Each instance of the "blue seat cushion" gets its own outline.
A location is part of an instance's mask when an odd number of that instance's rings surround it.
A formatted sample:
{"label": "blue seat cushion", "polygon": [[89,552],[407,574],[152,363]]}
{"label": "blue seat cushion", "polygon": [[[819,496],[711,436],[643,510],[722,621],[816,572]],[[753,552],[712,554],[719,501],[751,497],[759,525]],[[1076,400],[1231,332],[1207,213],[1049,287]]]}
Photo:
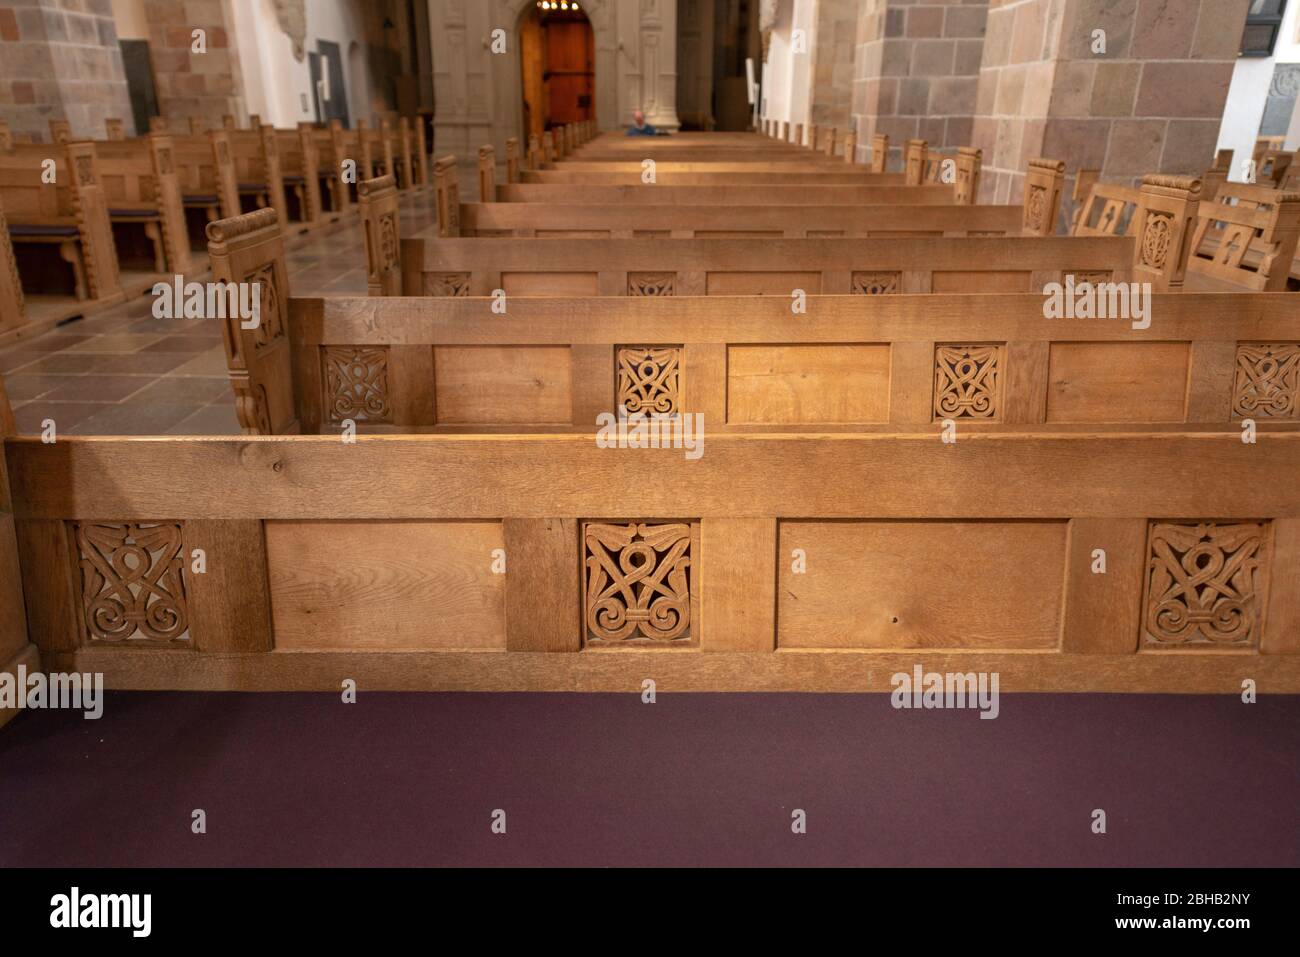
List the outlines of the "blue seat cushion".
{"label": "blue seat cushion", "polygon": [[11,236],[18,238],[27,237],[76,237],[80,234],[76,226],[32,224],[18,224],[10,223],[8,227]]}

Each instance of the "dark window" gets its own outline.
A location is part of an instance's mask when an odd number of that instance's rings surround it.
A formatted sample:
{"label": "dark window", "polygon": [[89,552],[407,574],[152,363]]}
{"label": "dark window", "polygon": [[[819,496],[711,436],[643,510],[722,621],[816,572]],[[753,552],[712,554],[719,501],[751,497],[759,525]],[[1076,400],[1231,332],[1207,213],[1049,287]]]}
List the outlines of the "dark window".
{"label": "dark window", "polygon": [[1252,0],[1247,15],[1240,56],[1264,58],[1272,56],[1286,6],[1286,0]]}

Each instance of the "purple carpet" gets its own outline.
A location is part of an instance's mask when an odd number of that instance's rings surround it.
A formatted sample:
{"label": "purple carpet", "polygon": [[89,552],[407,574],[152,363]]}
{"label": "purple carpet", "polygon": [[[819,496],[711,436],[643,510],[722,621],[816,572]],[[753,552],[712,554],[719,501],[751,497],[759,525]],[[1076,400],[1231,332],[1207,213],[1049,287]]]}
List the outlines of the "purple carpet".
{"label": "purple carpet", "polygon": [[[26,712],[0,732],[0,866],[652,865],[1300,866],[1300,696],[1263,697],[1253,706],[1230,696],[1003,695],[997,720],[980,720],[974,711],[895,711],[887,695],[663,694],[650,706],[632,694],[362,694],[357,705],[343,705],[335,694],[108,693],[103,719],[87,722],[79,712]],[[191,811],[206,810],[207,834],[191,834]],[[1090,833],[1094,808],[1107,811],[1107,834]],[[791,813],[806,810],[807,834],[791,833]],[[494,809],[506,810],[506,834],[490,831]]]}

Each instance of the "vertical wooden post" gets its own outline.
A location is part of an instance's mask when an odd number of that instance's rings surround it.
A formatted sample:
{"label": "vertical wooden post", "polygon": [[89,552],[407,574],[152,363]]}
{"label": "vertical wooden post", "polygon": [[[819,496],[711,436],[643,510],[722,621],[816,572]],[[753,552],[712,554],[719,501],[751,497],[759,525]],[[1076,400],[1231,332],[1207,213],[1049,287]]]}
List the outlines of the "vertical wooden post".
{"label": "vertical wooden post", "polygon": [[395,179],[389,174],[382,177],[362,181],[358,184],[359,208],[367,261],[368,291],[371,296],[401,295],[402,276],[400,248],[400,217]]}
{"label": "vertical wooden post", "polygon": [[519,179],[519,142],[517,138],[511,137],[506,139],[506,184],[518,183]]}
{"label": "vertical wooden post", "polygon": [[222,218],[232,218],[240,214],[241,210],[237,185],[230,145],[230,133],[226,130],[213,131],[208,134],[212,150],[214,167],[214,189],[218,196],[218,203]]}
{"label": "vertical wooden post", "polygon": [[1201,185],[1196,178],[1161,175],[1145,176],[1139,194],[1139,204],[1133,215],[1133,225],[1129,228],[1135,238],[1133,273],[1133,282],[1150,282],[1155,292],[1179,291],[1183,284],[1197,219]]}
{"label": "vertical wooden post", "polygon": [[1041,158],[1036,158],[1029,161],[1025,179],[1024,210],[1022,231],[1025,235],[1048,236],[1054,235],[1064,186],[1065,162]]}
{"label": "vertical wooden post", "polygon": [[856,155],[857,139],[855,131],[851,130],[846,132],[844,139],[844,151],[843,155],[844,159],[847,164],[856,164]]}
{"label": "vertical wooden post", "polygon": [[88,292],[91,298],[109,298],[121,294],[119,267],[108,211],[107,200],[100,180],[93,142],[68,143],[65,148],[66,166],[71,182],[70,190],[73,209],[79,231]]}
{"label": "vertical wooden post", "polygon": [[825,139],[825,154],[829,157],[834,157],[836,151],[837,129],[833,126],[827,129]]}
{"label": "vertical wooden post", "polygon": [[417,114],[414,120],[415,126],[415,141],[417,154],[416,158],[420,184],[422,188],[427,188],[429,182],[428,159],[428,146],[426,140],[424,117]]}
{"label": "vertical wooden post", "polygon": [[304,207],[303,217],[308,226],[315,226],[321,221],[323,212],[320,189],[320,179],[319,160],[313,126],[307,122],[300,122],[297,127],[297,132],[302,160],[302,174],[304,179],[303,196]]}
{"label": "vertical wooden post", "polygon": [[494,147],[489,144],[480,147],[478,151],[478,174],[479,196],[480,202],[487,203],[496,201],[495,180],[496,163]]}
{"label": "vertical wooden post", "polygon": [[871,156],[871,173],[883,173],[887,171],[889,150],[889,138],[887,134],[875,134],[872,139]]}
{"label": "vertical wooden post", "polygon": [[182,192],[175,171],[175,157],[173,140],[168,134],[150,133],[147,137],[153,171],[163,244],[169,268],[176,274],[186,275],[192,268],[191,251],[183,204]]}
{"label": "vertical wooden post", "polygon": [[124,121],[120,118],[109,118],[105,119],[106,137],[107,141],[125,141],[124,126]]}
{"label": "vertical wooden post", "polygon": [[906,144],[905,153],[905,185],[920,185],[924,182],[926,169],[926,162],[928,155],[928,143],[922,139],[909,139]]}
{"label": "vertical wooden post", "polygon": [[552,133],[548,130],[543,133],[541,138],[542,156],[544,164],[551,164],[555,162],[556,156]]}
{"label": "vertical wooden post", "polygon": [[459,236],[459,197],[457,177],[456,158],[450,154],[437,159],[434,164],[434,179],[438,220],[438,234],[442,237]]}
{"label": "vertical wooden post", "polygon": [[956,166],[955,203],[959,205],[973,205],[977,202],[982,164],[982,151],[972,147],[959,147],[955,161]]}
{"label": "vertical wooden post", "polygon": [[202,134],[206,131],[204,122],[201,118],[193,116],[189,118],[188,125],[189,133],[196,136]]}
{"label": "vertical wooden post", "polygon": [[289,228],[283,175],[275,129],[268,123],[255,128],[259,136],[269,205],[276,209],[281,230],[287,232]]}
{"label": "vertical wooden post", "polygon": [[17,269],[15,256],[3,209],[0,207],[0,332],[21,326],[26,320],[24,298]]}
{"label": "vertical wooden post", "polygon": [[527,155],[527,162],[529,170],[537,170],[541,168],[542,164],[542,158],[540,140],[537,134],[530,134]]}

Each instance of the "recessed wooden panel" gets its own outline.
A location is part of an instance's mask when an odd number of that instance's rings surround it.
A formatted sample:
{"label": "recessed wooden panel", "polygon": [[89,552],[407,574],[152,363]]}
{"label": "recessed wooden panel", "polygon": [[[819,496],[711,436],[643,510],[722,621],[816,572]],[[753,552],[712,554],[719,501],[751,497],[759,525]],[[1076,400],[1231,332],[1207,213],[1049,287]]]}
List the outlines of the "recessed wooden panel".
{"label": "recessed wooden panel", "polygon": [[435,416],[439,424],[567,424],[572,422],[572,374],[570,349],[564,346],[439,346],[434,349]]}
{"label": "recessed wooden panel", "polygon": [[610,231],[606,229],[547,229],[537,228],[535,232],[535,238],[600,239],[610,239]]}
{"label": "recessed wooden panel", "polygon": [[1188,343],[1161,342],[1110,342],[1106,343],[1053,343],[1050,347],[1046,422],[1141,422],[1152,423],[1185,421],[1189,349]]}
{"label": "recessed wooden panel", "polygon": [[265,527],[275,646],[277,650],[372,650],[505,649],[505,575],[492,573],[493,550],[505,547],[500,522],[337,522],[267,522]]}
{"label": "recessed wooden panel", "polygon": [[502,287],[508,296],[558,297],[565,296],[598,296],[598,272],[503,272],[501,277]]}
{"label": "recessed wooden panel", "polygon": [[1031,271],[935,271],[932,275],[932,286],[930,291],[935,293],[1031,293]]}
{"label": "recessed wooden panel", "polygon": [[[782,648],[898,648],[1049,649],[1058,646],[1062,617],[1067,535],[1066,522],[943,522],[850,521],[846,522],[785,522],[780,527],[778,562],[779,587],[778,646]],[[804,572],[794,572],[794,549],[803,549]]]}
{"label": "recessed wooden panel", "polygon": [[740,345],[728,347],[727,380],[728,422],[778,424],[809,423],[875,423],[888,421],[890,370],[890,348],[887,344],[799,345]]}
{"label": "recessed wooden panel", "polygon": [[718,272],[707,273],[706,282],[706,295],[773,295],[790,297],[795,289],[801,289],[808,295],[821,294],[821,272]]}
{"label": "recessed wooden panel", "polygon": [[697,229],[694,233],[694,239],[749,239],[782,238],[782,230],[758,230],[733,229],[711,230]]}

